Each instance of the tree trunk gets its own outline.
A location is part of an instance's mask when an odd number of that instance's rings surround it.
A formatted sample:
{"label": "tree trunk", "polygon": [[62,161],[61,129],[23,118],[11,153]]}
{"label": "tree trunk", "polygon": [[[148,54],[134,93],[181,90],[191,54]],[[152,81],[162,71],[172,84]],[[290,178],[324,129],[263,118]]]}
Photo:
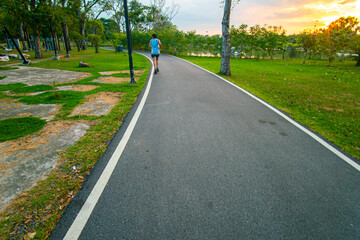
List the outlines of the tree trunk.
{"label": "tree trunk", "polygon": [[357,51],[358,58],[357,56],[357,61],[356,66],[359,67],[360,67],[360,50],[358,53]]}
{"label": "tree trunk", "polygon": [[303,59],[303,64],[305,64],[307,55],[307,49],[305,52],[304,61]]}
{"label": "tree trunk", "polygon": [[61,52],[59,41],[57,35],[56,31],[54,34],[54,47],[57,49],[58,53]]}
{"label": "tree trunk", "polygon": [[229,31],[230,20],[231,4],[231,0],[225,0],[224,13],[224,14],[222,22],[222,50],[221,67],[221,71],[220,69],[221,74],[228,76],[232,75],[231,74],[230,64],[231,54],[230,34]]}
{"label": "tree trunk", "polygon": [[[82,50],[86,50],[85,41],[84,42],[85,32],[85,26],[86,18],[86,14],[85,12],[83,18],[82,15],[80,8],[79,10],[78,8],[77,13],[78,17],[80,25],[79,24],[79,29],[80,33],[83,38],[84,39],[80,40],[80,47]],[[86,6],[84,7],[86,8]],[[86,9],[84,10],[86,11]]]}
{"label": "tree trunk", "polygon": [[65,57],[70,57],[70,52],[71,48],[68,34],[68,30],[66,22],[65,21],[61,23],[63,32],[64,40],[65,45],[66,53]]}
{"label": "tree trunk", "polygon": [[82,50],[86,50],[85,39],[84,41],[85,37],[85,18],[82,22],[81,20],[80,27],[80,34],[81,34],[83,38],[80,43],[81,48]]}
{"label": "tree trunk", "polygon": [[36,26],[35,25],[33,31],[34,33],[35,52],[35,58],[42,58],[43,56],[42,57],[41,46],[40,37],[40,33]]}
{"label": "tree trunk", "polygon": [[343,62],[344,58],[344,54],[345,50],[343,48],[341,57],[340,62]]}
{"label": "tree trunk", "polygon": [[76,40],[76,43],[78,52],[82,51],[81,50],[81,40]]}
{"label": "tree trunk", "polygon": [[28,50],[31,51],[32,51],[32,45],[31,47],[30,37],[27,29],[25,27],[24,33],[28,46]]}
{"label": "tree trunk", "polygon": [[284,47],[282,59],[284,60],[285,59],[285,55],[286,51],[285,47]]}
{"label": "tree trunk", "polygon": [[22,42],[23,48],[23,50],[27,50],[27,46],[26,45],[24,33],[23,28],[23,24],[21,21],[20,26],[20,37]]}

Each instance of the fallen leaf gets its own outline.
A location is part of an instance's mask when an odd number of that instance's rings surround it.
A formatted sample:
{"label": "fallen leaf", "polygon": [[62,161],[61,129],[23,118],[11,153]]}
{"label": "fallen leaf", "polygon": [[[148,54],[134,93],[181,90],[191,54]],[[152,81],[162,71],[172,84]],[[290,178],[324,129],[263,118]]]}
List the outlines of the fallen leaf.
{"label": "fallen leaf", "polygon": [[36,233],[37,232],[32,232],[34,233],[28,233],[25,237],[25,239],[31,239],[35,237]]}

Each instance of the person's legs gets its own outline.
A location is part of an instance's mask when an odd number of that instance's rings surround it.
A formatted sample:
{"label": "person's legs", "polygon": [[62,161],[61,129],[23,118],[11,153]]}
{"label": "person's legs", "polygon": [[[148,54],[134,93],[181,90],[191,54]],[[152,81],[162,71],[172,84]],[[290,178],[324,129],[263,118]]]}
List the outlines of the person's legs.
{"label": "person's legs", "polygon": [[156,58],[156,68],[158,72],[159,70],[158,68],[159,64],[159,54]]}
{"label": "person's legs", "polygon": [[157,59],[155,55],[152,55],[154,68],[155,74],[157,73],[157,69],[156,71],[157,67]]}

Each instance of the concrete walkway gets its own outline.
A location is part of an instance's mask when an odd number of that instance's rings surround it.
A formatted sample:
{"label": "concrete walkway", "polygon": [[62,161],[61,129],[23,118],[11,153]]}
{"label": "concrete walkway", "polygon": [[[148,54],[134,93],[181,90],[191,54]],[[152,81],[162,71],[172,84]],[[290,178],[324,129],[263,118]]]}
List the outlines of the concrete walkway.
{"label": "concrete walkway", "polygon": [[[360,172],[289,121],[245,93],[207,72],[174,57],[162,55],[160,59],[160,71],[154,78],[148,97],[133,131],[121,155],[112,155],[122,137],[128,137],[124,129],[132,127],[127,120],[79,194],[72,202],[52,235],[51,239],[62,239],[68,232],[67,239],[97,239],[360,239]],[[114,157],[118,161],[112,173],[108,171],[107,162],[113,164]],[[104,186],[103,191],[98,191],[99,184]],[[109,181],[101,182],[105,176],[109,177]],[[129,116],[137,116],[134,109]]]}

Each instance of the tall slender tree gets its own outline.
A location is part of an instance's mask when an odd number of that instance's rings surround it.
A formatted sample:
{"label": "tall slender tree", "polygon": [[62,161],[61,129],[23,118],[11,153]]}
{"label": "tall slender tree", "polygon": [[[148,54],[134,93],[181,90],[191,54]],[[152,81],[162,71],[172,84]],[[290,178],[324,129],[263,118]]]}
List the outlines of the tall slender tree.
{"label": "tall slender tree", "polygon": [[230,63],[231,55],[230,33],[229,31],[230,21],[230,17],[232,8],[232,4],[234,6],[241,0],[225,0],[223,1],[224,5],[224,13],[222,21],[222,39],[223,37],[222,44],[222,51],[221,68],[220,72],[224,75],[229,76],[231,75]]}

